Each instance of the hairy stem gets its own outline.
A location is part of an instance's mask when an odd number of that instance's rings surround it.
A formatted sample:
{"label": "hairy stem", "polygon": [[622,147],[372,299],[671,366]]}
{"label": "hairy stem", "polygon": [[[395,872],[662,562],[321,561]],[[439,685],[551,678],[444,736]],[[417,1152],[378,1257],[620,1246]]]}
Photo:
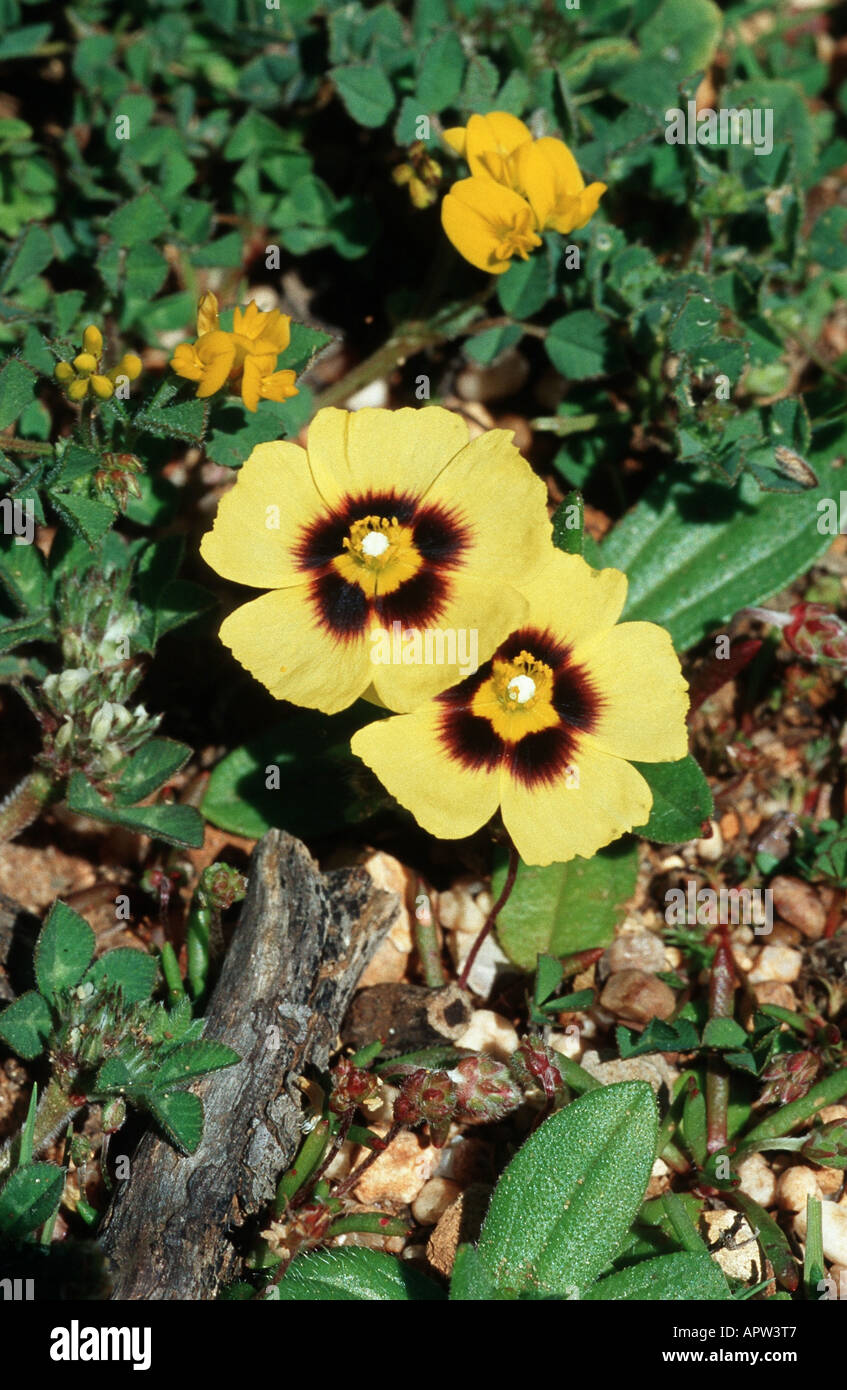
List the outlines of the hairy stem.
{"label": "hairy stem", "polygon": [[[32,1151],[34,1157],[58,1134],[82,1106],[74,1102],[69,1094],[53,1077],[49,1083],[36,1109]],[[17,1133],[0,1150],[0,1178],[4,1177],[16,1164],[19,1158],[21,1134]]]}
{"label": "hairy stem", "polygon": [[14,788],[0,805],[0,842],[11,840],[34,822],[48,805],[60,797],[63,780],[42,769],[35,769]]}
{"label": "hairy stem", "polygon": [[[706,1084],[707,1150],[710,1155],[725,1148],[728,1142],[727,1127],[729,1096],[729,1073],[721,1060],[711,1060],[708,1065]],[[732,955],[727,934],[724,932],[717,947],[711,970],[709,986],[709,1018],[732,1018],[734,1014],[735,977]]]}
{"label": "hairy stem", "polygon": [[515,883],[519,862],[517,850],[510,841],[509,850],[509,865],[506,879],[500,896],[493,906],[467,957],[458,982],[461,989],[466,988],[470,974],[479,951],[496,923],[499,914],[509,899]]}

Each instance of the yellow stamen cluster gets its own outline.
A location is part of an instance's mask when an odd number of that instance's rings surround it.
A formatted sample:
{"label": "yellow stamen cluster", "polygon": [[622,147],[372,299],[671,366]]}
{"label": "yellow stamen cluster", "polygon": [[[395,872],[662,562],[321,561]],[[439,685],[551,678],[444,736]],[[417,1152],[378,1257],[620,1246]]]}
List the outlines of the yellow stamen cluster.
{"label": "yellow stamen cluster", "polygon": [[549,229],[565,234],[584,226],[592,217],[607,186],[596,181],[587,187],[572,154],[565,142],[549,137],[534,139],[526,124],[507,112],[493,112],[486,116],[472,115],[467,126],[448,129],[443,136],[452,149],[467,159],[472,177],[455,182],[442,203],[442,222],[447,236],[465,259],[479,268],[495,274],[505,273],[515,255],[525,259],[541,242],[540,233]]}
{"label": "yellow stamen cluster", "polygon": [[497,734],[507,742],[517,742],[528,734],[539,732],[558,723],[559,717],[553,706],[553,674],[551,668],[527,651],[523,651],[510,660],[494,660],[490,677],[480,686],[473,699],[473,713],[488,719]]}
{"label": "yellow stamen cluster", "polygon": [[142,370],[141,360],[135,354],[127,353],[122,356],[117,365],[106,372],[100,371],[103,348],[103,337],[99,328],[93,324],[86,327],[83,334],[83,350],[74,357],[72,363],[59,361],[54,370],[54,378],[60,384],[68,398],[75,403],[81,403],[90,393],[93,398],[105,401],[111,398],[121,377],[131,382],[137,379]]}
{"label": "yellow stamen cluster", "polygon": [[294,383],[297,375],[291,370],[276,371],[278,358],[289,346],[291,318],[276,310],[262,312],[252,300],[244,310],[235,308],[232,332],[219,327],[219,305],[215,295],[209,292],[202,296],[198,308],[196,341],[177,346],[170,365],[179,376],[197,383],[197,398],[206,398],[216,393],[228,383],[240,392],[244,405],[254,413],[261,398],[281,402],[299,393]]}
{"label": "yellow stamen cluster", "polygon": [[352,523],[348,536],[342,542],[344,553],[334,560],[335,569],[349,582],[356,582],[370,597],[393,592],[418,572],[423,561],[414,543],[410,527],[399,524],[396,517],[369,516]]}

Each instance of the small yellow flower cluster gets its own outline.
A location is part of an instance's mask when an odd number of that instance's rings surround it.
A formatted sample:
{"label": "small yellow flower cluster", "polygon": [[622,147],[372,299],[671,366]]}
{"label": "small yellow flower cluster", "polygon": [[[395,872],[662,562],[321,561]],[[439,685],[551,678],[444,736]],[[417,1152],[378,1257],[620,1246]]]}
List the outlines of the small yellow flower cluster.
{"label": "small yellow flower cluster", "polygon": [[427,152],[424,143],[418,140],[408,149],[408,162],[399,165],[392,171],[392,179],[399,186],[407,186],[410,199],[414,207],[422,209],[431,205],[436,200],[438,183],[441,177],[441,167]]}
{"label": "small yellow flower cluster", "polygon": [[205,399],[220,390],[228,383],[239,389],[244,405],[254,413],[261,398],[281,402],[299,393],[294,383],[297,375],[291,370],[275,371],[279,355],[289,346],[291,318],[275,310],[263,313],[252,300],[244,310],[235,308],[232,332],[220,330],[218,300],[212,292],[202,295],[198,309],[196,341],[178,345],[170,362],[173,369],[179,376],[198,383],[196,396]]}
{"label": "small yellow flower cluster", "polygon": [[135,354],[127,353],[123,355],[117,365],[105,373],[100,371],[103,348],[103,335],[96,325],[88,325],[83,334],[83,351],[75,356],[72,363],[59,361],[54,370],[54,376],[72,402],[79,403],[89,395],[104,401],[113,397],[119,377],[124,377],[130,382],[136,380],[142,371],[142,362]]}
{"label": "small yellow flower cluster", "polygon": [[467,160],[472,176],[454,183],[442,203],[442,224],[449,239],[464,258],[480,269],[497,275],[506,271],[515,255],[525,260],[541,243],[540,232],[551,229],[565,235],[586,225],[596,211],[606,185],[598,181],[586,186],[573,154],[564,142],[551,136],[534,140],[526,124],[507,112],[492,112],[486,116],[472,115],[467,126],[448,129],[443,134],[450,147]]}

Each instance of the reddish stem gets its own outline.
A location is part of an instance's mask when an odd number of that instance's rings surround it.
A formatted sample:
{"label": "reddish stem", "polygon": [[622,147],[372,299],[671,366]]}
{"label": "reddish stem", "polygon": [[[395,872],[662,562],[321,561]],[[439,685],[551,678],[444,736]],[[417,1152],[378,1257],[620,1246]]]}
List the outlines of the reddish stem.
{"label": "reddish stem", "polygon": [[509,865],[506,879],[501,894],[493,906],[467,957],[458,982],[460,988],[465,989],[476,958],[483,944],[496,923],[497,917],[509,898],[515,883],[519,862],[517,850],[510,841],[509,850]]}
{"label": "reddish stem", "polygon": [[[729,1094],[729,1076],[722,1062],[713,1059],[709,1063],[706,1085],[707,1151],[711,1154],[725,1148],[728,1142],[727,1125]],[[733,959],[727,931],[724,927],[720,937],[711,969],[709,985],[709,1018],[734,1017],[734,998],[736,983]]]}

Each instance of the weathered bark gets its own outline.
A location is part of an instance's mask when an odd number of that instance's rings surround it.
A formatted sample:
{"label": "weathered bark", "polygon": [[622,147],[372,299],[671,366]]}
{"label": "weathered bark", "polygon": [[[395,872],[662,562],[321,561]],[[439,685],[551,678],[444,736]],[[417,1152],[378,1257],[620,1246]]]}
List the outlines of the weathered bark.
{"label": "weathered bark", "polygon": [[180,1156],[166,1141],[147,1133],[132,1160],[130,1177],[121,1185],[104,1223],[102,1243],[113,1269],[113,1298],[139,1300],[208,1300],[238,1272],[237,1229],[271,1200],[279,1174],[291,1163],[300,1141],[301,1107],[295,1081],[309,1063],[325,1068],[343,1016],[362,970],[399,910],[399,899],[376,888],[365,869],[343,869],[322,876],[304,846],[285,833],[271,830],[257,846],[251,865],[248,895],[208,1009],[205,1036],[227,1043],[240,1054],[242,1062],[199,1081],[195,1087],[205,1106],[204,1138],[194,1156]]}

